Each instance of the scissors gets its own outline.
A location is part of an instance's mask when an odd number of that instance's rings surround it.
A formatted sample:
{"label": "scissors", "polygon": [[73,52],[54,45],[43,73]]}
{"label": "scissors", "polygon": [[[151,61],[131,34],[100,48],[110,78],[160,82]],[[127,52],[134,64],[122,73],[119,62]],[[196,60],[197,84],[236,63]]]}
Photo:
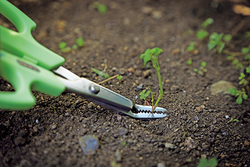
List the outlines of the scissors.
{"label": "scissors", "polygon": [[62,66],[64,62],[64,58],[51,51],[40,44],[32,37],[31,32],[36,28],[36,23],[17,8],[6,0],[0,0],[0,13],[13,23],[18,32],[9,29],[2,26],[0,26],[0,76],[2,77],[11,83],[15,90],[14,92],[0,92],[0,108],[4,109],[23,110],[31,108],[37,102],[31,90],[35,90],[54,96],[58,96],[64,91],[73,92],[80,95],[84,98],[112,111],[127,115],[134,118],[162,118],[167,116],[166,109],[159,107],[155,108],[155,113],[151,112],[152,106],[137,105],[127,98],[85,78],[81,78]]}

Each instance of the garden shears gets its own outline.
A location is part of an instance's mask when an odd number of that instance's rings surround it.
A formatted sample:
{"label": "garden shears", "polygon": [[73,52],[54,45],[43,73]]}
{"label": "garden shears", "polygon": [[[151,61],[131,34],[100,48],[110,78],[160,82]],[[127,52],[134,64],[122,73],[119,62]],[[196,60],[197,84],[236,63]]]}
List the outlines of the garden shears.
{"label": "garden shears", "polygon": [[6,0],[0,0],[0,13],[13,23],[18,32],[9,29],[2,26],[0,26],[0,76],[2,77],[12,84],[15,90],[14,92],[0,92],[0,108],[4,109],[25,110],[30,108],[37,102],[31,90],[35,90],[54,96],[58,96],[64,91],[73,92],[86,98],[87,100],[92,101],[101,106],[116,112],[125,114],[135,118],[162,118],[167,116],[166,109],[159,107],[155,108],[155,113],[151,113],[152,106],[146,106],[134,104],[132,101],[108,89],[85,78],[81,78],[62,66],[64,62],[64,58],[51,51],[40,44],[32,37],[31,32],[36,28],[36,23],[17,8]]}

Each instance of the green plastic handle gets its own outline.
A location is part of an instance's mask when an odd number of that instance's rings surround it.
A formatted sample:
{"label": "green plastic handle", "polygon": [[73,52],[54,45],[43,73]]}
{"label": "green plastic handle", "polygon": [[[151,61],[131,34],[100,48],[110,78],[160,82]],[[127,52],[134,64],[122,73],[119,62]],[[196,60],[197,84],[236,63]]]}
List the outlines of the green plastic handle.
{"label": "green plastic handle", "polygon": [[60,66],[65,62],[64,58],[51,51],[40,44],[32,37],[31,32],[35,29],[36,25],[32,20],[17,8],[6,0],[0,0],[0,13],[2,14],[14,24],[18,31],[18,32],[13,31],[2,26],[0,26],[1,45],[1,49],[6,50],[11,53],[18,56],[26,59],[46,69],[51,70],[56,68]]}
{"label": "green plastic handle", "polygon": [[0,0],[0,13],[2,14],[14,24],[18,31],[18,32],[13,31],[1,26],[0,27],[0,76],[1,76],[11,83],[15,90],[14,92],[4,92],[0,91],[0,108],[7,109],[13,109],[22,110],[31,108],[35,104],[36,100],[31,91],[31,89],[43,92],[49,94],[53,96],[57,96],[62,93],[65,89],[64,84],[58,79],[54,73],[50,71],[59,67],[64,63],[64,58],[63,58],[46,48],[40,44],[32,37],[31,32],[37,26],[34,22],[17,8],[7,1],[5,0]]}

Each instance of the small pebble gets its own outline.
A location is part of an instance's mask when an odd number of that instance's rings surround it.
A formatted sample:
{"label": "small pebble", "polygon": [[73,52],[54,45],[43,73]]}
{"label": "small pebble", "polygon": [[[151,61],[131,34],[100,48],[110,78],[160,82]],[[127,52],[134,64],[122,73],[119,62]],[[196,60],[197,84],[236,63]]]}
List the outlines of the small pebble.
{"label": "small pebble", "polygon": [[98,138],[94,135],[86,135],[80,138],[79,139],[79,143],[85,155],[94,155],[97,150],[99,146],[99,142]]}
{"label": "small pebble", "polygon": [[138,99],[138,96],[135,96],[135,99]]}
{"label": "small pebble", "polygon": [[226,135],[226,132],[223,132],[222,135]]}
{"label": "small pebble", "polygon": [[119,72],[120,75],[124,75],[126,71],[125,68],[121,68],[120,67]]}
{"label": "small pebble", "polygon": [[51,127],[51,131],[52,130],[56,129],[57,125],[55,124],[54,123]]}
{"label": "small pebble", "polygon": [[174,145],[170,143],[167,143],[166,141],[165,146],[167,148],[173,149],[174,147]]}
{"label": "small pebble", "polygon": [[14,139],[14,144],[18,146],[21,146],[25,145],[26,141],[23,137],[18,137]]}
{"label": "small pebble", "polygon": [[143,77],[146,78],[150,76],[152,72],[150,71],[152,70],[147,70],[143,72]]}
{"label": "small pebble", "polygon": [[156,19],[160,19],[162,16],[162,12],[160,11],[152,11],[152,13],[151,13],[153,18]]}
{"label": "small pebble", "polygon": [[165,165],[162,161],[161,163],[159,163],[158,162],[157,167],[165,167]]}
{"label": "small pebble", "polygon": [[142,90],[144,88],[141,86],[137,86],[137,90]]}
{"label": "small pebble", "polygon": [[227,115],[224,117],[227,119],[229,119],[229,116]]}

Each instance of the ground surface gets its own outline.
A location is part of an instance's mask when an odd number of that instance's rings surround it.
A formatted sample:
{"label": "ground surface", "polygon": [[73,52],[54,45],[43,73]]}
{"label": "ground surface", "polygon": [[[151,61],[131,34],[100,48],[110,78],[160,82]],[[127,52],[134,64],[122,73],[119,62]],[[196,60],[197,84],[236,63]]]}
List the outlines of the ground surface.
{"label": "ground surface", "polygon": [[[208,52],[205,42],[198,42],[198,54],[193,55],[185,51],[191,41],[197,41],[194,33],[189,34],[190,30],[195,32],[201,27],[201,23],[208,17],[214,18],[215,22],[207,31],[216,32],[231,33],[242,17],[233,13],[228,6],[223,6],[219,10],[210,8],[210,1],[195,0],[191,1],[181,0],[176,1],[152,0],[139,0],[115,1],[105,0],[99,1],[108,6],[108,12],[102,16],[98,11],[88,8],[93,1],[87,0],[77,0],[67,1],[62,0],[58,1],[48,1],[20,2],[15,4],[38,24],[33,36],[42,44],[67,59],[64,66],[78,75],[97,82],[104,80],[91,71],[92,67],[101,70],[105,68],[107,73],[112,76],[121,73],[124,80],[118,84],[116,79],[106,82],[104,86],[132,100],[139,105],[144,103],[138,98],[140,91],[137,86],[143,86],[145,90],[149,85],[154,93],[159,90],[157,75],[153,67],[151,75],[144,79],[142,72],[147,71],[139,57],[147,48],[160,47],[163,51],[159,58],[164,89],[164,96],[158,105],[167,109],[167,118],[152,120],[138,120],[125,116],[120,116],[113,112],[95,105],[72,93],[64,93],[58,97],[54,97],[37,92],[33,92],[38,102],[33,108],[27,111],[0,111],[0,151],[0,166],[111,166],[111,162],[124,166],[197,166],[201,157],[217,158],[219,166],[250,166],[250,129],[249,100],[244,101],[242,105],[237,104],[234,97],[222,94],[212,95],[210,89],[212,84],[221,80],[231,81],[238,88],[238,77],[241,70],[236,70],[231,66],[231,62],[226,60],[226,56]],[[85,155],[79,144],[79,138],[86,135],[95,135],[99,141],[99,147],[94,155]],[[78,37],[83,37],[86,43],[84,47],[69,53],[62,53],[58,47],[60,42],[65,41],[69,46],[73,45]],[[249,43],[235,37],[227,49],[237,52]],[[194,73],[192,68],[198,68],[203,60],[207,62],[207,72],[204,76]],[[11,89],[3,79],[1,79],[1,90]],[[186,63],[190,58],[194,63],[190,66]],[[125,70],[130,68],[134,68],[133,74]],[[230,122],[231,118],[238,119],[240,122]],[[148,12],[145,7],[151,7]]]}

